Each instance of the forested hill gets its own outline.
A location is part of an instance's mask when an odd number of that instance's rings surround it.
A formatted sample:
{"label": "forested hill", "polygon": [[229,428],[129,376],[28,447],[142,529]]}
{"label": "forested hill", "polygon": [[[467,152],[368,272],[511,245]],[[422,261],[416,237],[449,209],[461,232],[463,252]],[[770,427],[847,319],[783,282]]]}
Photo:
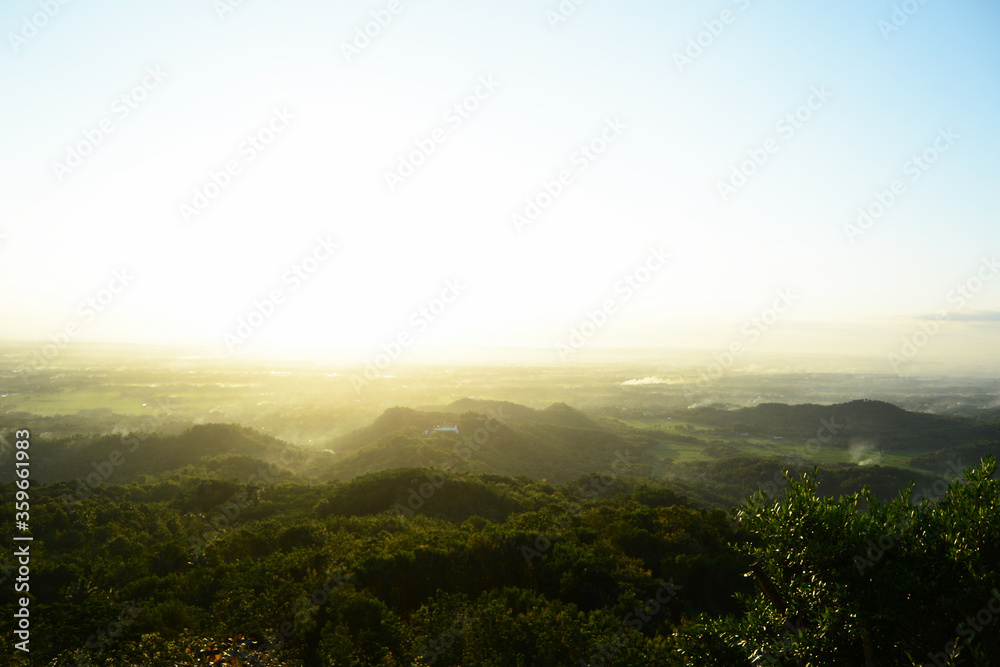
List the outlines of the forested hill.
{"label": "forested hill", "polygon": [[[911,413],[887,404],[863,401],[827,406],[765,405],[743,410],[690,410],[674,418],[609,419],[559,403],[541,409],[470,398],[430,410],[391,407],[367,426],[317,447],[300,447],[232,423],[195,425],[175,434],[141,433],[31,439],[32,652],[14,652],[12,635],[0,636],[0,651],[17,667],[74,665],[175,667],[356,665],[360,666],[583,665],[895,665],[905,657],[953,653],[955,666],[986,664],[1000,656],[999,634],[977,631],[960,647],[953,641],[963,619],[989,607],[1000,582],[1000,486],[990,457],[976,470],[959,471],[998,451],[991,424]],[[847,444],[860,437],[879,444],[908,437],[926,444],[883,465],[876,449],[865,466],[849,462]],[[12,489],[13,449],[5,443],[0,468]],[[16,562],[0,558],[0,581],[14,577]],[[834,435],[818,449],[806,446],[824,427]],[[0,610],[11,619],[16,604],[8,588]],[[14,511],[0,517],[0,529],[14,534]],[[0,424],[4,443],[16,441]]]}
{"label": "forested hill", "polygon": [[658,434],[631,428],[606,420],[602,423],[564,404],[555,404],[541,411],[513,404],[477,401],[460,401],[440,411],[426,411],[391,407],[369,426],[327,443],[329,459],[316,462],[315,474],[322,479],[345,479],[387,468],[430,466],[464,471],[520,475],[562,483],[570,481],[588,473],[609,470],[621,457],[632,456],[631,463],[638,463],[661,438]]}
{"label": "forested hill", "polygon": [[[0,635],[0,652],[12,667],[59,667],[63,665],[162,667],[351,665],[355,667],[590,666],[748,667],[752,665],[903,665],[906,656],[945,655],[957,667],[993,664],[1000,655],[1000,634],[988,630],[1000,602],[1000,492],[992,459],[949,486],[938,502],[912,506],[902,498],[886,504],[868,498],[869,512],[858,512],[855,496],[819,500],[814,480],[796,481],[779,506],[757,495],[735,512],[699,509],[671,490],[631,478],[594,475],[560,487],[532,480],[413,469],[380,472],[347,482],[318,484],[244,482],[177,471],[135,483],[101,485],[85,498],[74,498],[72,483],[38,484],[32,487],[31,653],[14,650],[15,634]],[[16,560],[0,559],[0,579],[11,582],[17,573]],[[19,605],[10,593],[0,596],[0,612],[11,619]],[[13,512],[0,518],[0,530],[13,534]]]}
{"label": "forested hill", "polygon": [[339,452],[349,452],[373,443],[382,438],[406,428],[425,430],[444,425],[454,425],[456,420],[469,413],[484,421],[488,418],[503,423],[517,423],[530,422],[578,428],[597,429],[602,428],[585,414],[563,403],[556,403],[540,411],[512,402],[460,399],[442,408],[415,409],[402,407],[389,408],[368,426],[357,430],[343,437],[332,440],[326,446]]}
{"label": "forested hill", "polygon": [[[226,457],[230,464],[230,474],[236,474],[241,462],[245,466],[252,466],[256,462],[278,461],[283,452],[297,449],[282,441],[253,429],[231,424],[193,425],[178,435],[165,435],[157,433],[132,433],[58,438],[34,437],[32,447],[33,458],[32,478],[41,482],[66,481],[81,478],[103,483],[120,484],[130,482],[144,475],[154,475],[195,465],[212,458]],[[13,466],[4,466],[0,471],[0,480],[12,479]],[[14,439],[4,434],[8,443]],[[6,451],[3,458],[13,455]]]}
{"label": "forested hill", "polygon": [[[432,468],[457,472],[520,476],[562,485],[590,474],[623,474],[669,482],[703,506],[729,507],[760,488],[782,488],[781,467],[792,465],[797,472],[822,463],[820,492],[826,494],[853,493],[868,485],[883,497],[894,495],[912,480],[920,489],[954,475],[957,467],[971,465],[987,454],[1000,454],[1000,437],[996,424],[910,412],[880,401],[856,401],[828,406],[768,404],[742,409],[699,408],[678,414],[674,421],[651,418],[626,421],[586,414],[561,402],[539,410],[507,402],[464,399],[436,409],[389,408],[369,425],[316,447],[296,446],[247,427],[222,424],[196,425],[174,435],[144,433],[35,439],[33,475],[42,482],[78,480],[87,490],[103,484],[121,484],[178,470],[220,478],[245,478],[266,469],[270,478],[307,482],[344,481],[377,471],[405,468]],[[862,442],[872,457],[861,461],[852,449]],[[11,479],[13,466],[2,466],[0,479]],[[888,450],[892,458],[882,461],[880,450]],[[822,448],[807,445],[821,438]]]}
{"label": "forested hill", "polygon": [[475,400],[466,398],[458,400],[447,406],[446,411],[454,413],[474,412],[482,414],[488,414],[507,422],[526,422],[531,421],[580,428],[599,428],[598,424],[584,413],[562,402],[552,404],[542,410],[538,410],[506,401]]}
{"label": "forested hill", "polygon": [[790,405],[771,403],[733,410],[714,407],[703,407],[692,409],[679,416],[690,422],[715,426],[734,432],[805,439],[832,436],[833,443],[847,443],[853,438],[876,438],[883,446],[916,449],[935,450],[950,446],[967,444],[982,439],[1000,440],[1000,422],[985,423],[966,418],[942,416],[908,411],[886,402],[871,400],[856,400],[850,402],[825,406],[813,404]]}

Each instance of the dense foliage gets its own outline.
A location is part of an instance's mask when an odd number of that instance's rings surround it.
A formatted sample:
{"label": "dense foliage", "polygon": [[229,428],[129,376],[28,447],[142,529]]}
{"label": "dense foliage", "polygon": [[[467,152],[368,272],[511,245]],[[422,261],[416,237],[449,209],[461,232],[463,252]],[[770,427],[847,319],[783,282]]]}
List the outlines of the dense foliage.
{"label": "dense foliage", "polygon": [[[699,509],[673,491],[624,476],[591,475],[561,488],[533,480],[408,468],[377,473],[346,483],[314,485],[205,476],[204,469],[227,470],[244,461],[225,457],[207,462],[201,473],[189,470],[125,485],[101,485],[84,499],[74,499],[70,482],[34,488],[30,655],[14,650],[11,635],[4,636],[0,650],[16,665],[682,665],[866,665],[929,664],[982,665],[1000,656],[994,620],[1000,610],[1000,492],[992,459],[950,484],[940,499],[911,504],[908,491],[885,504],[872,494],[820,498],[815,473],[788,477],[789,488],[775,502],[764,492],[756,494],[731,517],[722,511]],[[12,561],[3,562],[3,614],[10,618]]]}
{"label": "dense foliage", "polygon": [[[392,407],[369,425],[315,448],[299,447],[241,425],[211,424],[105,435],[60,436],[44,432],[31,442],[31,653],[15,651],[13,634],[0,635],[0,652],[15,665],[105,665],[180,666],[209,665],[526,665],[985,665],[1000,658],[994,617],[1000,612],[1000,505],[993,454],[997,440],[977,438],[982,425],[911,413],[872,400],[832,406],[766,406],[744,411],[701,411],[709,426],[665,422],[658,426],[584,414],[560,403],[540,411],[511,403],[463,400],[438,413]],[[771,429],[784,419],[789,431],[839,448],[851,435],[953,428],[952,445],[914,457],[909,468],[834,462],[814,470],[812,441],[720,439],[726,429]],[[10,551],[0,558],[0,613],[11,619],[17,563]],[[2,529],[14,533],[12,512],[0,515]],[[15,466],[4,464],[0,479],[11,479]],[[961,470],[982,455],[981,468]]]}
{"label": "dense foliage", "polygon": [[[836,498],[819,498],[815,471],[797,480],[789,476],[790,488],[779,503],[772,502],[764,493],[757,493],[736,512],[740,523],[756,535],[749,553],[760,593],[749,599],[745,616],[710,621],[702,628],[704,641],[718,650],[703,651],[701,664],[872,665],[990,665],[1000,658],[1000,558],[1000,483],[995,477],[995,461],[992,456],[950,483],[940,500],[912,503],[912,488],[885,504],[870,492]],[[711,662],[707,656],[726,656]]]}
{"label": "dense foliage", "polygon": [[[30,656],[13,650],[11,636],[5,636],[0,650],[21,665],[119,665],[200,664],[219,655],[268,656],[286,665],[577,665],[595,655],[613,655],[608,664],[641,664],[668,659],[670,636],[684,617],[738,612],[732,591],[748,589],[745,558],[728,545],[742,539],[721,510],[696,510],[670,491],[596,477],[562,489],[525,479],[442,474],[430,469],[381,472],[342,485],[262,484],[180,473],[121,486],[101,485],[83,500],[73,500],[70,482],[35,487],[33,504],[32,635]],[[12,602],[9,583],[3,587],[3,613],[8,617]]]}

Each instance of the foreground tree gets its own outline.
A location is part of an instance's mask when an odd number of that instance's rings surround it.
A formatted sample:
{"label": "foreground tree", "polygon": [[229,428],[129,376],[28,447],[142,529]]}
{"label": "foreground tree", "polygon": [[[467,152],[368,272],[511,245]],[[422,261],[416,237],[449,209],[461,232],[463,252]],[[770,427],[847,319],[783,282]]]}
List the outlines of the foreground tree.
{"label": "foreground tree", "polygon": [[762,493],[755,494],[735,512],[739,523],[757,536],[748,550],[754,561],[750,571],[759,591],[745,600],[748,610],[742,618],[711,622],[701,634],[704,649],[756,665],[985,665],[1000,659],[1000,490],[994,458],[986,457],[978,468],[965,470],[963,477],[952,480],[941,499],[912,504],[912,486],[890,502],[881,502],[867,489],[856,495],[822,499],[817,494],[816,470],[797,479],[785,472],[790,487],[777,503]]}

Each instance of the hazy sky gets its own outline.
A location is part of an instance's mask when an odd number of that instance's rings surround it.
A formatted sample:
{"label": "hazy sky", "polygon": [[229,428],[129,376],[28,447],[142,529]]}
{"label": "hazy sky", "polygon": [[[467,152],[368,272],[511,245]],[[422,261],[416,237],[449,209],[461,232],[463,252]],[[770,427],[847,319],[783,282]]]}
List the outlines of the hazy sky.
{"label": "hazy sky", "polygon": [[480,2],[405,0],[363,2],[180,0],[175,2],[8,0],[0,5],[0,128],[0,304],[5,338],[192,343],[244,355],[281,345],[324,353],[350,349],[369,354],[397,339],[404,351],[435,345],[568,347],[570,359],[590,348],[633,346],[860,351],[886,359],[911,338],[925,361],[948,353],[994,356],[1000,331],[999,226],[1000,5],[984,0],[846,2],[571,0]]}

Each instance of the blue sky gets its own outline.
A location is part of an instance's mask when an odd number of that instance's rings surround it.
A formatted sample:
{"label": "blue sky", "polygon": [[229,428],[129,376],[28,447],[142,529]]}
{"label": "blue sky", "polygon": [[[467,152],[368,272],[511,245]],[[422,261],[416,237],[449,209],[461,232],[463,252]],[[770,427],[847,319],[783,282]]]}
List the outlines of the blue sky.
{"label": "blue sky", "polygon": [[[986,2],[614,2],[587,0],[554,26],[547,16],[560,2],[470,3],[412,0],[348,3],[244,1],[227,12],[214,0],[187,0],[166,5],[100,0],[51,4],[43,20],[44,3],[13,0],[0,7],[3,150],[0,154],[0,280],[6,337],[44,341],[78,323],[75,340],[197,344],[246,354],[283,346],[323,354],[343,350],[370,351],[410,330],[410,319],[457,276],[469,287],[416,341],[419,345],[524,346],[555,349],[611,294],[617,308],[578,351],[623,346],[724,348],[786,288],[799,295],[794,307],[753,344],[757,350],[850,351],[884,360],[919,329],[922,319],[945,308],[948,321],[907,368],[995,352],[1000,281],[987,280],[959,307],[948,297],[1000,249],[995,156],[1000,155],[996,111],[1000,106],[1000,6]],[[643,264],[651,246],[669,247],[673,259],[626,302],[613,287]],[[319,236],[335,236],[341,248],[294,291],[281,277],[314,250]],[[390,190],[385,176],[440,127],[444,138],[400,186]],[[567,170],[571,180],[537,219],[519,229],[512,217]],[[262,299],[278,289],[286,299],[234,348],[225,342]],[[80,311],[124,266],[136,277],[91,320]],[[900,194],[861,235],[844,229],[898,180]],[[239,169],[202,212],[183,214],[216,173],[235,161]],[[391,21],[348,61],[342,46],[373,20],[372,12],[389,12]],[[763,150],[768,157],[725,202],[718,189],[735,168]],[[71,173],[57,166],[104,121],[112,128]],[[932,165],[914,172],[912,161],[942,136],[952,137]],[[475,108],[456,125],[447,110],[469,99]],[[282,127],[261,150],[246,147],[246,139]],[[698,39],[706,46],[682,68],[676,57]],[[894,31],[883,28],[903,5],[913,13]],[[604,152],[582,161],[578,150],[593,141]],[[120,97],[143,87],[125,115]],[[610,142],[599,139],[610,122],[621,129]],[[791,133],[781,119],[798,112],[802,118]],[[484,78],[498,84],[479,99]]]}

